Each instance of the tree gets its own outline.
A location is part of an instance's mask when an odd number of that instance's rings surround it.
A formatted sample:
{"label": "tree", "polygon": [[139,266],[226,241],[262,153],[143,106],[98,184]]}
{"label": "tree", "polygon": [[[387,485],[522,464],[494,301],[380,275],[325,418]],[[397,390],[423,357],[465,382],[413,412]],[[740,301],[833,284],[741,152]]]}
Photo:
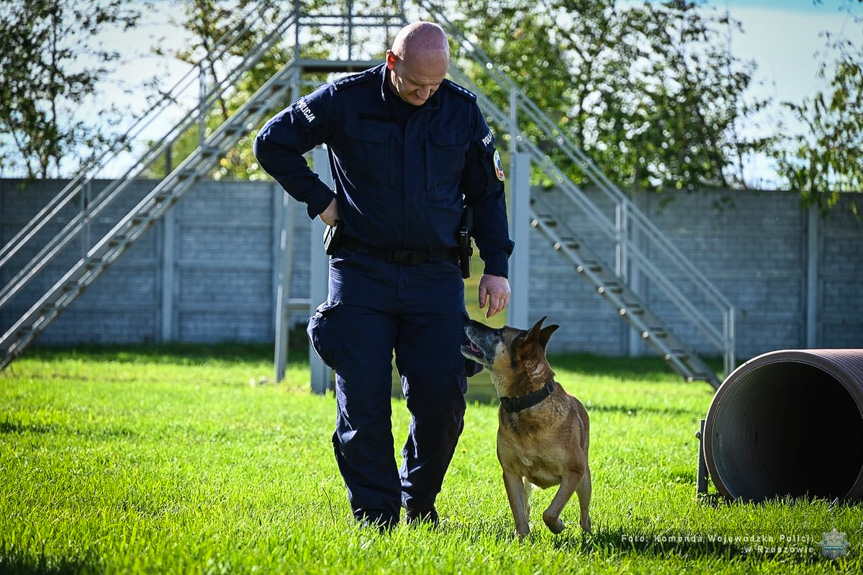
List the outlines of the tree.
{"label": "tree", "polygon": [[[138,12],[124,7],[125,0],[0,0],[0,172],[24,173],[28,178],[60,176],[90,151],[101,146],[109,136],[110,126],[116,118],[110,107],[101,107],[92,100],[98,89],[100,80],[108,73],[110,64],[119,57],[119,52],[102,47],[95,38],[99,33],[114,25],[127,30],[135,25],[139,16]],[[77,113],[81,107],[94,107],[96,120],[88,122]]]}
{"label": "tree", "polygon": [[[241,18],[246,8],[254,2],[250,0],[184,0],[182,18],[173,22],[191,33],[192,41],[185,48],[167,54],[189,64],[202,64],[208,86],[216,86],[222,83],[232,66],[260,42],[267,31],[267,26],[285,15],[279,5],[264,10],[256,15],[260,18],[254,22],[242,22]],[[215,106],[206,113],[206,132],[211,133],[248,99],[279,69],[291,60],[292,54],[291,46],[280,45],[272,49],[229,90],[217,98]],[[218,167],[209,175],[215,179],[232,178],[260,179],[267,177],[257,164],[252,148],[255,133],[244,135],[233,149],[226,151]],[[194,128],[179,138],[172,147],[172,157],[177,164],[199,145],[199,132]],[[319,32],[301,49],[304,57],[324,57],[327,53],[325,47],[336,42],[334,36]],[[242,35],[226,53],[217,45],[225,33],[235,29],[241,23]],[[157,166],[147,171],[149,177],[163,177],[166,171]],[[318,8],[305,2],[303,9],[310,12]],[[317,76],[320,81],[324,81],[324,76]]]}
{"label": "tree", "polygon": [[[735,128],[765,105],[766,101],[749,102],[743,97],[753,80],[754,63],[737,60],[726,48],[725,35],[730,27],[740,26],[723,13],[704,9],[688,0],[620,4],[614,0],[539,0],[539,10],[535,0],[459,0],[462,24],[499,67],[508,72],[523,91],[556,121],[605,174],[622,187],[657,191],[668,187],[690,189],[706,186],[745,186],[742,157],[768,147],[768,138],[743,140]],[[490,90],[500,106],[506,107],[506,96]]]}
{"label": "tree", "polygon": [[[848,38],[825,34],[828,50],[837,54],[835,62],[821,61],[818,76],[827,81],[827,88],[798,104],[782,102],[805,127],[804,133],[794,134],[785,139],[786,146],[775,151],[778,173],[786,179],[792,189],[800,193],[804,206],[816,205],[824,215],[836,205],[842,193],[863,190],[863,44],[858,45]],[[861,205],[855,200],[849,205],[859,218]],[[863,18],[855,18],[856,25],[863,31]]]}

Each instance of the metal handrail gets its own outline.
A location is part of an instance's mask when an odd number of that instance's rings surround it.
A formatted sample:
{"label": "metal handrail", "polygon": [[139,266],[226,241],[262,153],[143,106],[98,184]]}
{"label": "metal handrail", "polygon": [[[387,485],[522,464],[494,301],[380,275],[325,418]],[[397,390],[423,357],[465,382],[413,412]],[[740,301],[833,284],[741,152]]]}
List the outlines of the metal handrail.
{"label": "metal handrail", "polygon": [[[234,125],[238,123],[246,124],[259,122],[271,107],[279,101],[288,85],[284,80],[293,73],[294,62],[288,62],[261,87],[253,98],[245,103],[210,135],[205,142],[194,151],[173,171],[152,190],[109,231],[47,292],[0,338],[0,350],[24,326],[32,325],[34,321],[42,323],[40,330],[53,320],[77,295],[76,290],[69,290],[69,295],[57,298],[57,294],[65,291],[71,281],[80,275],[87,266],[94,264],[88,276],[79,278],[76,288],[78,292],[91,283],[134,241],[148,228],[146,221],[137,222],[138,215],[149,211],[151,222],[169,209],[172,202],[164,200],[166,192],[171,189],[176,197],[180,186],[191,187],[191,182],[182,183],[183,175],[193,171],[206,169],[205,150],[224,145],[235,135]],[[30,330],[7,350],[7,358],[0,358],[0,368],[9,362],[16,353],[15,348],[25,345],[34,338],[37,330]],[[120,236],[124,240],[112,248],[112,243]],[[43,306],[50,305],[50,313],[46,316]]]}
{"label": "metal handrail", "polygon": [[[722,350],[726,358],[725,369],[730,373],[729,369],[733,368],[734,360],[733,306],[722,296],[726,306],[717,301],[713,302],[723,316],[723,329],[721,333],[704,314],[687,299],[683,294],[649,259],[627,234],[620,234],[609,217],[599,209],[597,205],[586,197],[582,190],[568,178],[560,168],[512,123],[512,119],[495,105],[489,98],[477,90],[476,95],[484,111],[501,126],[506,128],[518,138],[520,146],[526,149],[547,175],[552,176],[564,193],[590,217],[595,221],[605,223],[597,229],[611,239],[625,246],[629,253],[636,258],[643,271],[671,296],[678,307],[708,338]],[[649,222],[656,230],[649,237],[655,239],[660,236],[675,251],[665,250],[666,255],[673,253],[679,254],[668,260],[676,263],[685,262],[691,264],[661,233],[627,197],[626,202],[630,215],[637,214],[640,220]],[[449,71],[458,81],[474,89],[473,82],[459,70],[453,68]],[[704,277],[699,271],[691,275],[698,281]]]}
{"label": "metal handrail", "polygon": [[253,22],[252,14],[260,11],[269,4],[265,1],[250,5],[240,21],[222,35],[214,44],[215,52],[198,60],[185,74],[146,111],[137,118],[122,135],[118,136],[96,156],[87,161],[72,180],[56,195],[26,224],[13,237],[9,242],[0,248],[0,270],[5,265],[66,206],[72,201],[88,182],[92,181],[95,173],[121,154],[127,143],[135,140],[163,113],[196,81],[205,63],[215,57],[220,58],[242,38],[242,34],[250,29],[249,22]]}
{"label": "metal handrail", "polygon": [[626,207],[630,229],[645,231],[644,235],[678,270],[692,279],[695,286],[723,316],[723,327],[721,332],[650,260],[632,241],[627,233],[621,233],[615,225],[557,166],[553,161],[522,133],[518,125],[518,116],[515,108],[507,115],[485,96],[466,75],[453,66],[450,72],[457,80],[476,90],[484,111],[503,127],[508,127],[518,145],[528,150],[548,176],[553,176],[569,198],[575,201],[593,220],[606,224],[600,226],[600,230],[624,247],[648,276],[670,295],[687,317],[725,353],[726,372],[734,365],[734,306],[683,254],[627,195],[612,182],[596,166],[548,116],[505,74],[499,70],[481,48],[468,39],[452,21],[430,0],[417,0],[455,38],[465,51],[499,87],[510,93],[510,106],[524,111],[528,120],[534,123],[549,140],[553,141],[572,163],[580,168],[595,186],[618,207]]}
{"label": "metal handrail", "polygon": [[[202,98],[204,105],[196,107],[194,112],[188,115],[179,123],[171,127],[161,139],[151,145],[140,160],[131,166],[119,179],[115,179],[94,198],[87,210],[78,213],[50,240],[39,251],[0,291],[0,309],[4,306],[32,279],[47,266],[55,255],[73,241],[77,229],[100,214],[122,193],[129,182],[149,168],[184,132],[201,118],[202,110],[207,109],[236,82],[239,77],[253,67],[272,47],[296,21],[296,13],[290,12],[266,35],[253,51],[246,54],[241,62],[220,82],[212,87]],[[31,220],[32,230],[23,243],[10,252],[7,259],[12,257],[48,223],[49,219],[58,213],[91,178],[84,180],[86,173],[82,172],[77,179],[77,189],[71,191],[69,185],[57,195],[68,194],[62,203],[58,202],[49,217],[42,221]],[[235,39],[219,53],[223,54],[235,43]]]}

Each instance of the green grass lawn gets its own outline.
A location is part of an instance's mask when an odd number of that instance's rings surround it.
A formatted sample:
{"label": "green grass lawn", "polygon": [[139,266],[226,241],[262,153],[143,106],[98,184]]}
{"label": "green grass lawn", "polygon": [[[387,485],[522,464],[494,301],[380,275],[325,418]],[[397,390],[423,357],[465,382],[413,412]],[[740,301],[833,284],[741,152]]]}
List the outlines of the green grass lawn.
{"label": "green grass lawn", "polygon": [[[706,413],[713,391],[704,383],[684,383],[659,361],[609,359],[581,356],[551,358],[561,384],[584,401],[591,415],[591,463],[594,481],[591,535],[580,532],[575,501],[562,514],[570,527],[554,536],[541,524],[541,511],[553,495],[551,490],[533,492],[533,534],[521,544],[516,539],[494,451],[496,406],[474,402],[469,405],[464,433],[437,504],[443,522],[437,529],[403,526],[385,534],[355,527],[330,447],[336,409],[332,397],[309,394],[307,364],[292,362],[286,384],[259,383],[273,373],[269,347],[176,347],[106,348],[81,351],[31,349],[0,376],[0,573],[146,572],[151,573],[720,573],[830,573],[863,571],[863,507],[818,501],[779,501],[760,505],[722,502],[715,495],[699,501],[695,492],[698,422]],[[818,543],[833,528],[845,534],[851,546],[848,556],[835,561],[822,557]],[[402,400],[394,400],[394,426],[399,445],[407,433],[408,417]]]}

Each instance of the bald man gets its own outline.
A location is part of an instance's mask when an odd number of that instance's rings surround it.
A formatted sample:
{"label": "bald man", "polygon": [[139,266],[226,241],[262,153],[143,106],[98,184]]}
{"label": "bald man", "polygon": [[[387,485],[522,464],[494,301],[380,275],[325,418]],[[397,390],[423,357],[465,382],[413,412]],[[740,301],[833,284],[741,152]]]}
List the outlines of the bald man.
{"label": "bald man", "polygon": [[[470,207],[474,215],[473,236],[485,267],[477,297],[488,318],[506,309],[509,300],[508,259],[514,246],[508,235],[503,176],[493,137],[472,93],[446,79],[450,56],[446,33],[435,24],[420,21],[401,29],[381,65],[323,86],[278,113],[258,132],[254,151],[262,167],[293,197],[307,205],[307,214],[341,230],[330,247],[329,296],[310,319],[308,329],[311,345],[336,375],[337,421],[333,441],[335,456],[345,482],[353,515],[358,521],[384,529],[397,525],[402,507],[407,521],[438,521],[435,503],[463,426],[467,377],[477,366],[466,364],[460,353],[465,320],[464,285],[457,257],[458,233],[463,212]],[[391,376],[393,355],[411,417],[409,435],[403,449],[401,467],[396,465],[391,424]],[[335,187],[331,190],[310,170],[302,155],[319,144],[326,144]]]}

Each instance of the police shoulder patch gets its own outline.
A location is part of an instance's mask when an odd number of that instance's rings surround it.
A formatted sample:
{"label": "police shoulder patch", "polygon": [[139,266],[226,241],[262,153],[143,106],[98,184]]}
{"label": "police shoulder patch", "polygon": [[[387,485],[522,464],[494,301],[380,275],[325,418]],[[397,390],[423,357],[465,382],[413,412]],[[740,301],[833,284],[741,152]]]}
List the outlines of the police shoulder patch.
{"label": "police shoulder patch", "polygon": [[466,89],[459,85],[445,78],[442,85],[446,86],[454,91],[459,94],[473,102],[476,102],[477,98],[475,94]]}
{"label": "police shoulder patch", "polygon": [[366,71],[344,77],[333,82],[333,85],[336,90],[344,89],[354,85],[361,84],[377,77],[373,70],[366,70]]}
{"label": "police shoulder patch", "polygon": [[505,181],[505,175],[500,154],[496,149],[493,158],[493,162],[495,170],[496,175],[499,181]]}

